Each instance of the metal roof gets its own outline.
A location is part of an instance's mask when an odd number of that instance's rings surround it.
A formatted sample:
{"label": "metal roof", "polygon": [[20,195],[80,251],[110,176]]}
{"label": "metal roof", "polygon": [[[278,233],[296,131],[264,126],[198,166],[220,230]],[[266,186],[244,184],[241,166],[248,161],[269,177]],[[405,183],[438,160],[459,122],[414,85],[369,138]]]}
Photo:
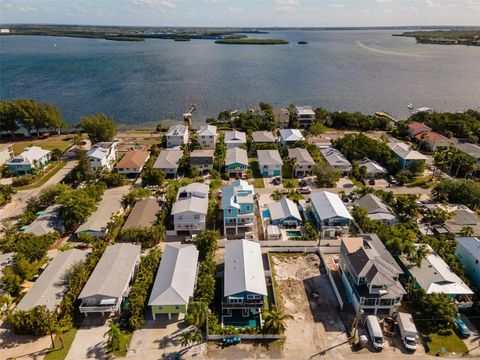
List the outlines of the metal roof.
{"label": "metal roof", "polygon": [[150,227],[154,225],[157,219],[157,214],[159,213],[160,209],[158,202],[154,199],[149,198],[138,201],[134,206],[123,226],[122,230],[133,228],[145,228]]}
{"label": "metal roof", "polygon": [[105,191],[102,199],[99,204],[97,209],[84,223],[80,225],[76,231],[76,233],[84,232],[89,231],[101,232],[106,230],[106,227],[112,216],[118,212],[121,206],[121,200],[124,194],[124,193],[115,189],[110,189]]}
{"label": "metal roof", "polygon": [[268,204],[267,206],[269,210],[271,220],[280,220],[284,219],[288,217],[293,217],[301,221],[302,219],[300,213],[296,204],[291,200],[285,197],[284,197],[273,203]]}
{"label": "metal roof", "polygon": [[183,155],[183,149],[167,149],[162,151],[161,151],[154,164],[152,168],[161,169],[167,169],[173,168],[177,169],[179,166],[179,162]]}
{"label": "metal roof", "polygon": [[246,143],[246,135],[244,132],[236,131],[225,131],[224,136],[224,143],[239,143],[241,144]]}
{"label": "metal roof", "polygon": [[231,207],[239,208],[238,203],[238,199],[242,197],[248,197],[248,200],[253,203],[254,187],[244,180],[237,180],[232,183],[222,188],[221,208],[224,209]]}
{"label": "metal roof", "polygon": [[237,163],[245,165],[249,166],[248,165],[248,157],[247,152],[245,149],[237,148],[230,148],[232,149],[227,149],[226,154],[225,160],[225,164],[228,165]]}
{"label": "metal roof", "polygon": [[262,295],[267,295],[267,289],[260,245],[259,243],[246,240],[228,240],[225,245],[225,262],[224,285],[224,296],[229,296],[239,294],[243,292],[249,292]]}
{"label": "metal roof", "polygon": [[305,139],[300,130],[296,129],[281,129],[279,130],[281,139],[285,142],[292,142],[301,141],[305,140]]}
{"label": "metal roof", "polygon": [[470,252],[475,259],[480,260],[480,239],[476,237],[459,237],[458,239],[457,237],[457,242]]}
{"label": "metal roof", "polygon": [[341,152],[333,148],[328,148],[324,149],[321,149],[320,151],[325,159],[328,163],[330,165],[334,167],[337,166],[351,166],[351,164]]}
{"label": "metal roof", "polygon": [[188,127],[184,125],[180,125],[180,124],[178,125],[173,125],[171,126],[166,134],[166,136],[184,136],[187,132],[188,134]]}
{"label": "metal roof", "polygon": [[201,136],[213,136],[217,134],[217,127],[213,125],[205,124],[203,125],[202,125],[198,131],[198,135]]}
{"label": "metal roof", "polygon": [[272,132],[268,131],[254,131],[256,132],[252,132],[252,135],[253,141],[258,143],[267,142],[265,143],[275,142],[275,138]]}
{"label": "metal roof", "polygon": [[13,158],[10,162],[15,164],[17,165],[23,163],[29,164],[33,164],[34,162],[39,160],[50,153],[50,151],[42,149],[41,147],[33,146],[29,147],[26,147],[21,154],[18,155]]}
{"label": "metal roof", "polygon": [[60,205],[51,205],[29,225],[25,232],[33,234],[37,236],[45,235],[52,232],[58,230],[61,220],[59,214]]}
{"label": "metal roof", "polygon": [[314,208],[321,220],[323,220],[335,217],[340,217],[349,219],[353,221],[353,218],[338,195],[330,192],[324,191],[319,192],[311,195],[310,199],[312,204]]}
{"label": "metal roof", "polygon": [[391,151],[392,151],[397,155],[403,159],[408,160],[427,160],[427,157],[415,150],[411,149],[411,147],[404,143],[401,142],[393,144],[390,145]]}
{"label": "metal roof", "polygon": [[468,143],[462,143],[464,144],[460,144],[454,145],[455,148],[474,158],[478,161],[480,158],[480,146],[474,144]]}
{"label": "metal roof", "polygon": [[280,154],[278,150],[257,150],[258,164],[259,162],[260,167],[264,166],[265,165],[283,165],[283,162],[281,158]]}
{"label": "metal roof", "polygon": [[135,266],[139,260],[140,256],[141,246],[127,243],[116,243],[118,244],[108,246],[96,266],[86,284],[79,295],[79,299],[95,296],[101,296],[119,298],[123,296],[124,291],[128,284]]}
{"label": "metal roof", "polygon": [[166,305],[187,305],[190,299],[193,295],[196,275],[199,252],[194,245],[167,244],[163,253],[162,257],[148,303],[149,306],[155,305],[159,306]]}
{"label": "metal roof", "polygon": [[171,214],[174,215],[187,212],[190,212],[203,214],[207,214],[208,208],[208,197],[202,198],[193,196],[186,199],[179,200],[174,203],[172,209]]}
{"label": "metal roof", "polygon": [[366,168],[367,174],[376,174],[380,173],[385,174],[387,173],[387,170],[376,162],[367,158],[359,162],[359,166],[365,166]]}
{"label": "metal roof", "polygon": [[66,283],[65,274],[72,265],[85,259],[87,252],[76,249],[72,249],[57,254],[42,273],[31,288],[17,305],[16,310],[29,310],[35,307],[45,305],[49,311],[55,311],[62,301],[64,293],[66,289]]}

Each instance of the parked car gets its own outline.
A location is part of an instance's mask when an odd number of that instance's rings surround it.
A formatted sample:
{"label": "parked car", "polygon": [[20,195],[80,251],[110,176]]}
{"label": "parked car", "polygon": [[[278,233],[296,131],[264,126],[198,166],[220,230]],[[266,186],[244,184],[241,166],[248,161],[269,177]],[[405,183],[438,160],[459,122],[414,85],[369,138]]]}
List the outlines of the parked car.
{"label": "parked car", "polygon": [[418,333],[411,314],[399,312],[397,318],[398,325],[400,331],[401,339],[406,349],[410,351],[415,351],[417,347],[416,342],[417,337]]}
{"label": "parked car", "polygon": [[311,189],[308,187],[304,187],[297,189],[297,192],[301,194],[309,194],[311,193]]}
{"label": "parked car", "polygon": [[387,181],[392,185],[397,185],[398,183],[397,179],[393,176],[391,175],[387,177]]}
{"label": "parked car", "polygon": [[272,184],[275,185],[280,185],[281,183],[281,178],[279,177],[275,177],[274,179],[273,177]]}
{"label": "parked car", "polygon": [[368,315],[366,319],[366,328],[371,341],[373,346],[376,351],[381,351],[384,347],[384,339],[382,331],[377,317],[373,315]]}
{"label": "parked car", "polygon": [[369,178],[368,184],[371,185],[375,185],[375,179],[371,178],[370,180]]}
{"label": "parked car", "polygon": [[471,334],[471,332],[470,330],[463,321],[462,319],[458,318],[454,318],[455,330],[460,338],[465,339],[469,338]]}

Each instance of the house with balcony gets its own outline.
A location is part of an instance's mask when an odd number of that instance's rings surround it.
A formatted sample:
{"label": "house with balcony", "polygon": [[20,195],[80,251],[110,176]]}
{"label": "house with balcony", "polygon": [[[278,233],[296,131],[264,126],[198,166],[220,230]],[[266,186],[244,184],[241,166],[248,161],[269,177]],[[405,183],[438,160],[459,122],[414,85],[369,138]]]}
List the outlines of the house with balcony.
{"label": "house with balcony", "polygon": [[113,312],[119,312],[121,305],[125,302],[128,297],[130,286],[136,276],[140,262],[140,258],[141,246],[128,243],[116,243],[118,244],[108,246],[101,257],[84,287],[78,297],[80,302],[79,311],[86,316],[90,313],[110,314]]}
{"label": "house with balcony", "polygon": [[315,162],[310,154],[307,149],[301,148],[292,148],[288,150],[288,157],[294,161],[293,166],[294,176],[297,177],[312,176],[315,166]]}
{"label": "house with balcony", "polygon": [[52,259],[48,265],[18,304],[14,311],[27,311],[39,306],[45,306],[50,312],[55,313],[58,307],[61,303],[65,292],[67,288],[67,283],[65,276],[70,267],[76,263],[85,260],[87,252],[76,249],[72,249],[66,251],[60,252]]}
{"label": "house with balcony", "polygon": [[173,205],[171,213],[174,219],[174,229],[178,235],[190,235],[198,233],[206,228],[206,216],[208,209],[208,200],[209,189],[208,185],[197,183],[192,183],[179,189],[177,196],[177,200]]}
{"label": "house with balcony", "polygon": [[1,166],[10,161],[14,156],[13,148],[12,144],[0,144],[0,166]]}
{"label": "house with balcony", "polygon": [[184,146],[182,145],[188,144],[189,138],[189,132],[187,126],[178,124],[171,126],[165,136],[166,138],[166,148],[176,148]]}
{"label": "house with balcony", "polygon": [[194,245],[168,244],[165,247],[152,289],[148,303],[152,314],[153,320],[156,320],[156,316],[162,314],[167,314],[170,321],[173,314],[186,314],[190,302],[193,298],[197,272],[199,252]]}
{"label": "house with balcony", "polygon": [[23,175],[31,173],[35,169],[40,169],[48,163],[50,159],[50,151],[41,148],[36,146],[31,146],[24,149],[22,153],[14,157],[9,161],[5,165],[10,169],[14,171],[16,175]]}
{"label": "house with balcony", "polygon": [[302,224],[302,218],[299,211],[298,206],[291,200],[285,197],[284,197],[273,203],[267,204],[269,215],[272,225],[278,226],[286,228],[296,228]]}
{"label": "house with balcony", "polygon": [[222,326],[229,325],[239,327],[260,327],[262,324],[261,311],[264,305],[267,294],[266,280],[260,245],[258,242],[243,240],[232,240],[225,243],[225,262],[223,284],[222,317]]}
{"label": "house with balcony", "polygon": [[479,266],[480,258],[480,238],[476,237],[460,237],[456,239],[457,243],[456,247],[455,254],[459,260],[463,265],[466,273],[471,279],[476,288],[480,288],[480,264]]}
{"label": "house with balcony", "polygon": [[299,123],[300,127],[304,128],[308,128],[312,125],[315,120],[316,116],[314,111],[311,106],[296,106],[295,109],[295,116]]}
{"label": "house with balcony", "polygon": [[213,169],[214,157],[214,150],[205,150],[194,150],[190,153],[190,157],[189,162],[192,167],[198,169],[200,175],[204,175],[208,173]]}
{"label": "house with balcony", "polygon": [[132,176],[134,177],[139,175],[142,171],[146,162],[149,159],[150,155],[149,151],[137,149],[130,151],[122,157],[122,158],[115,167],[119,173],[128,176]]}
{"label": "house with balcony", "polygon": [[263,177],[282,176],[282,169],[283,163],[282,159],[278,150],[257,150],[258,163],[260,171]]}
{"label": "house with balcony", "polygon": [[299,141],[305,141],[304,137],[299,129],[281,129],[279,130],[280,136],[280,143],[282,147],[289,146],[293,145]]}
{"label": "house with balcony", "polygon": [[379,316],[390,316],[399,309],[402,300],[406,292],[399,281],[399,277],[403,272],[376,234],[365,234],[360,237],[350,238],[342,238],[340,247],[339,262],[339,270],[342,282],[345,289],[347,298],[357,312],[361,306],[365,314],[371,314]]}
{"label": "house with balcony", "polygon": [[399,162],[401,170],[407,169],[411,166],[413,162],[418,161],[426,162],[427,158],[426,156],[413,149],[406,143],[399,142],[397,143],[390,144],[390,148],[393,155]]}
{"label": "house with balcony", "polygon": [[[459,276],[455,274],[445,261],[429,245],[425,245],[430,253],[422,261],[420,266],[409,260],[406,255],[399,256],[404,268],[405,273],[414,281],[417,286],[422,288],[427,294],[438,293],[448,294],[454,300],[458,307],[469,307],[473,304],[469,301],[464,300],[474,293],[463,281]],[[415,246],[423,246],[420,243]]]}
{"label": "house with balcony", "polygon": [[350,223],[352,222],[353,218],[344,204],[341,198],[337,194],[325,191],[320,191],[320,192],[312,194],[310,198],[311,208],[311,214],[316,224],[321,230],[322,237],[334,237],[348,234]]}
{"label": "house with balcony", "polygon": [[352,165],[342,153],[336,149],[332,148],[326,148],[320,150],[324,158],[329,165],[334,168],[341,172],[342,175],[349,175],[352,170]]}
{"label": "house with balcony", "polygon": [[200,128],[197,133],[198,141],[199,144],[202,149],[207,149],[214,150],[215,148],[218,136],[217,135],[217,127],[213,125],[205,124],[200,127]]}
{"label": "house with balcony", "polygon": [[232,183],[222,188],[222,194],[221,207],[223,211],[224,221],[224,235],[227,237],[233,237],[244,236],[246,232],[250,232],[253,226],[255,220],[254,207],[254,186],[243,180],[237,180]]}
{"label": "house with balcony", "polygon": [[225,131],[224,134],[224,142],[227,148],[228,149],[237,148],[247,144],[246,138],[246,134],[243,132],[238,131],[234,130],[235,131]]}
{"label": "house with balcony", "polygon": [[367,215],[370,220],[381,221],[389,225],[392,225],[400,221],[391,208],[382,201],[374,194],[368,194],[358,199],[354,204],[366,210],[368,214]]}
{"label": "house with balcony", "polygon": [[248,160],[248,155],[245,149],[238,148],[226,149],[225,164],[225,168],[227,173],[230,177],[241,178],[245,177],[249,165]]}
{"label": "house with balcony", "polygon": [[118,142],[101,142],[94,145],[91,149],[87,151],[87,156],[90,161],[90,169],[94,172],[98,171],[100,168],[104,168],[108,170],[112,170],[117,159],[117,150]]}
{"label": "house with balcony", "polygon": [[172,178],[176,178],[178,174],[178,170],[180,162],[180,160],[183,156],[183,149],[167,149],[161,151],[155,162],[153,166],[154,169],[158,169],[164,172],[166,176]]}

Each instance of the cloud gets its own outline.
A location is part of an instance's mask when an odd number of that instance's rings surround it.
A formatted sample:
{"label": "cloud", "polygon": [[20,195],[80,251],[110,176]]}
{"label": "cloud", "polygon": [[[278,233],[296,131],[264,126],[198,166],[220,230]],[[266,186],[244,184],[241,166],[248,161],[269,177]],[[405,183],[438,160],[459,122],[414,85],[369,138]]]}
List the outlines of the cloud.
{"label": "cloud", "polygon": [[299,0],[273,0],[276,4],[284,6],[295,6],[300,4]]}
{"label": "cloud", "polygon": [[238,13],[242,13],[245,11],[241,8],[237,7],[229,6],[228,9],[230,12],[240,14]]}
{"label": "cloud", "polygon": [[439,7],[441,6],[439,2],[438,1],[430,0],[425,0],[425,2],[426,6],[430,8]]}
{"label": "cloud", "polygon": [[332,8],[344,8],[344,5],[343,4],[335,3],[331,3],[329,6]]}
{"label": "cloud", "polygon": [[134,5],[142,6],[164,10],[171,9],[175,9],[176,7],[177,0],[128,0],[128,2]]}
{"label": "cloud", "polygon": [[205,0],[206,3],[213,4],[217,4],[225,2],[225,0]]}

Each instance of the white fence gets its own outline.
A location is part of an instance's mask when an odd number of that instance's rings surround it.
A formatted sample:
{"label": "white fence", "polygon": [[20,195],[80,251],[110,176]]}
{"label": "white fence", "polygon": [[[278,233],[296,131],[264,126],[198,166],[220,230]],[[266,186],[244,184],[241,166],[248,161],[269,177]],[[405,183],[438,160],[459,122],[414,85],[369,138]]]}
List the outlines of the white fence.
{"label": "white fence", "polygon": [[[284,335],[264,334],[266,335],[260,334],[240,334],[238,335],[233,335],[242,339],[243,340],[281,340],[285,338],[285,336]],[[207,335],[207,340],[216,341],[221,340],[227,337],[228,336],[218,335],[209,335],[211,334]]]}

